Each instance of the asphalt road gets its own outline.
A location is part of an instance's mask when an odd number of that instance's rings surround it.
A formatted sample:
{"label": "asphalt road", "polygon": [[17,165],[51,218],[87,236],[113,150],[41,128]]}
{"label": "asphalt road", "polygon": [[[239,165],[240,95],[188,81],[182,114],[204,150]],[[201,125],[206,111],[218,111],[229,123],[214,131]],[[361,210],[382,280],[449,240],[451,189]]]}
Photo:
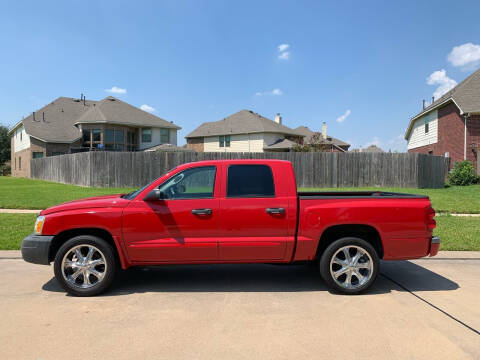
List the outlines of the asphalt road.
{"label": "asphalt road", "polygon": [[239,359],[373,359],[480,359],[480,252],[459,252],[441,253],[437,258],[412,261],[383,262],[380,276],[371,292],[360,296],[343,296],[329,293],[313,266],[244,265],[178,266],[138,269],[122,274],[114,289],[103,296],[92,298],[77,298],[66,295],[54,279],[52,267],[29,264],[19,258],[19,252],[3,251],[0,255],[0,359]]}

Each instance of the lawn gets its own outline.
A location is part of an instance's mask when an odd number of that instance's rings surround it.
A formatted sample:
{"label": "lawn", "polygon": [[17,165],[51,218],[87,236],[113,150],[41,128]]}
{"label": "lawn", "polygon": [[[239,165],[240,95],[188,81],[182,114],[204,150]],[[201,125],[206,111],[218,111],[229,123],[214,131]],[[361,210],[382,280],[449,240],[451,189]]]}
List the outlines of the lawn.
{"label": "lawn", "polygon": [[[436,216],[437,226],[433,234],[441,237],[441,245],[440,250],[457,250],[480,251],[480,217],[464,217],[442,216]],[[32,214],[0,214],[0,250],[19,250],[22,239],[27,235],[32,233],[36,215]]]}
{"label": "lawn", "polygon": [[373,187],[367,188],[314,188],[298,189],[304,191],[357,191],[366,190],[383,191],[409,193],[416,194],[420,194],[429,196],[433,206],[437,213],[441,212],[452,213],[480,213],[480,185],[473,185],[469,186],[455,186],[439,189],[396,188],[377,188]]}
{"label": "lawn", "polygon": [[128,192],[134,190],[130,188],[101,188],[83,187],[31,179],[0,176],[0,208],[23,209],[44,209],[51,206],[76,199],[109,194],[115,194]]}
{"label": "lawn", "polygon": [[[123,193],[135,190],[131,188],[90,188],[31,179],[7,177],[0,177],[0,208],[33,209],[43,209],[53,205],[76,199],[99,195]],[[463,187],[456,186],[440,189],[392,188],[308,188],[299,190],[306,191],[356,191],[365,190],[388,191],[427,195],[431,199],[433,206],[437,212],[458,213],[480,213],[480,185],[472,185]]]}
{"label": "lawn", "polygon": [[32,233],[36,217],[36,214],[0,214],[0,250],[19,250],[21,242],[24,237]]}

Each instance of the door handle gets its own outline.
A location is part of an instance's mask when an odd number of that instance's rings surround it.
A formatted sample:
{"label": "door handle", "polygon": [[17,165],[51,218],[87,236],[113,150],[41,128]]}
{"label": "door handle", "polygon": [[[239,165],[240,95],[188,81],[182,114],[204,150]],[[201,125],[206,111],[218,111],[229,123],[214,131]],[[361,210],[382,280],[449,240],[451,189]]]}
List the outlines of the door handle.
{"label": "door handle", "polygon": [[266,213],[271,214],[283,214],[285,213],[285,209],[283,208],[267,208],[266,211]]}
{"label": "door handle", "polygon": [[212,213],[212,209],[205,208],[203,209],[195,209],[191,210],[191,213],[195,215],[211,215]]}

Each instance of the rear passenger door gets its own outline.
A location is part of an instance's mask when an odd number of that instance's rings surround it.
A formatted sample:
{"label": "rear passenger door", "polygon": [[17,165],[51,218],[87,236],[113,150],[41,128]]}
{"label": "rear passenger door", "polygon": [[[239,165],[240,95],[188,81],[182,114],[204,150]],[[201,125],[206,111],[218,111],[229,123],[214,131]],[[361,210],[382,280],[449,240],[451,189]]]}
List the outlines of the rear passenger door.
{"label": "rear passenger door", "polygon": [[287,212],[289,211],[288,198],[277,195],[273,173],[270,166],[262,164],[234,164],[227,167],[225,176],[227,177],[226,185],[220,203],[220,227],[219,250],[219,261],[258,261],[279,260],[284,259],[288,237],[288,229]]}

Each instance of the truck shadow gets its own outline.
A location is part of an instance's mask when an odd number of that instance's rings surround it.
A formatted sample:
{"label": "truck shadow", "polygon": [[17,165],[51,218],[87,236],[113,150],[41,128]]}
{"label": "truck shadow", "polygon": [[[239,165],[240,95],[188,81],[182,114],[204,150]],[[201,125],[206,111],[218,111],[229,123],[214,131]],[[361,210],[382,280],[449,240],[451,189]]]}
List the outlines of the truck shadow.
{"label": "truck shadow", "polygon": [[[101,296],[117,296],[137,293],[160,292],[294,292],[317,291],[329,291],[320,277],[317,267],[312,264],[300,265],[234,264],[226,265],[176,265],[134,268],[121,272],[111,290]],[[458,284],[442,276],[423,267],[408,261],[391,261],[381,263],[381,273],[376,282],[366,295],[389,293],[393,290],[398,291],[447,291],[459,289]],[[43,290],[55,292],[65,292],[53,278],[43,285]]]}

